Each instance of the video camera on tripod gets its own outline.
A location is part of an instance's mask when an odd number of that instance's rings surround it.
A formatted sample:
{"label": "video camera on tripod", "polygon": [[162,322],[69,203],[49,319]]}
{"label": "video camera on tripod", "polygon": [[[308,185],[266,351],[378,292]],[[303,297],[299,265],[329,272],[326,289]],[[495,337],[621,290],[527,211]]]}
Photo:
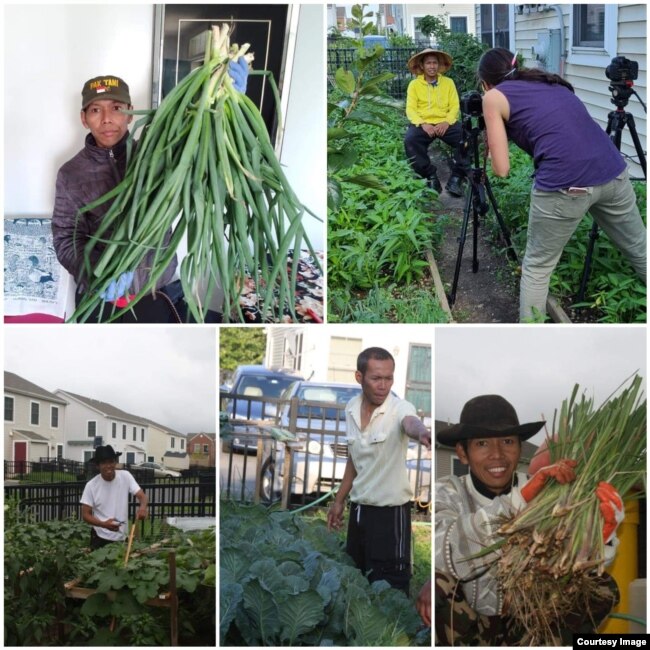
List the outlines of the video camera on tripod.
{"label": "video camera on tripod", "polygon": [[[634,116],[624,110],[632,94],[636,95],[645,112],[647,107],[633,88],[633,82],[638,76],[638,63],[621,56],[613,58],[606,68],[605,73],[610,82],[609,89],[612,94],[611,102],[616,106],[616,110],[611,111],[608,115],[606,131],[615,147],[620,151],[623,129],[627,126],[634,145],[638,160],[643,172],[643,176],[647,181],[646,158],[635,124]],[[591,271],[592,260],[596,241],[599,235],[598,224],[594,221],[590,232],[581,281],[577,296],[577,303],[584,302],[586,289]]]}
{"label": "video camera on tripod", "polygon": [[512,245],[508,229],[500,212],[488,178],[480,163],[479,146],[479,135],[485,128],[482,95],[476,91],[468,91],[461,96],[460,102],[462,129],[461,146],[470,167],[467,171],[468,185],[460,237],[458,238],[459,246],[451,289],[447,295],[451,307],[455,303],[463,253],[469,225],[471,220],[473,238],[472,273],[478,272],[479,265],[477,252],[478,244],[479,217],[486,216],[491,204],[501,231],[503,240],[510,258],[517,261],[517,256]]}
{"label": "video camera on tripod", "polygon": [[638,63],[630,60],[623,56],[619,56],[613,58],[607,67],[605,73],[610,82],[609,89],[613,96],[611,102],[621,109],[626,106],[632,94],[637,94],[633,89],[633,81],[638,78]]}
{"label": "video camera on tripod", "polygon": [[465,118],[467,116],[474,117],[482,117],[483,113],[482,104],[482,95],[477,91],[470,91],[463,94],[460,100],[460,104],[461,112]]}

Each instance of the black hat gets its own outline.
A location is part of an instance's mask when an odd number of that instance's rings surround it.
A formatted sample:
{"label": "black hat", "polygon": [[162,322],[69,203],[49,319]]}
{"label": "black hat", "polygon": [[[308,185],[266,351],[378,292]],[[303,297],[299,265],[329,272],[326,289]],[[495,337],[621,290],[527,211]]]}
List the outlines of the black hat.
{"label": "black hat", "polygon": [[122,452],[115,452],[111,445],[107,445],[105,446],[98,446],[95,450],[95,455],[91,460],[98,464],[103,461],[110,460],[117,460],[121,453]]}
{"label": "black hat", "polygon": [[464,405],[460,417],[460,423],[449,427],[437,433],[437,441],[442,444],[453,446],[461,440],[516,435],[522,440],[526,440],[538,432],[545,423],[544,421],[520,424],[515,409],[509,402],[499,395],[481,395],[470,400]]}

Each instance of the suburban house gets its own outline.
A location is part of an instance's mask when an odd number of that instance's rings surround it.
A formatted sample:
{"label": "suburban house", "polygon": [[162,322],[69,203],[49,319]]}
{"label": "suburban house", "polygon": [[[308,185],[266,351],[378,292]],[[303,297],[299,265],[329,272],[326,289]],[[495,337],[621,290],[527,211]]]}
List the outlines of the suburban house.
{"label": "suburban house", "polygon": [[190,464],[190,460],[186,446],[186,437],[185,435],[157,423],[151,420],[146,419],[148,426],[148,434],[146,452],[148,462],[155,462],[163,464],[170,469],[178,471],[188,469]]}
{"label": "suburban house", "polygon": [[[461,476],[467,474],[468,470],[467,466],[462,464],[458,458],[454,448],[437,442],[435,444],[435,477],[436,479],[451,475]],[[537,445],[527,441],[522,441],[522,452],[517,471],[526,472],[531,459],[537,450]],[[435,419],[435,433],[451,425],[449,423]]]}
{"label": "suburban house", "polygon": [[17,462],[36,461],[42,458],[60,457],[64,455],[64,435],[67,402],[60,397],[13,373],[4,371],[4,460]]}
{"label": "suburban house", "polygon": [[205,433],[187,434],[187,448],[189,455],[190,466],[195,467],[216,467],[216,433]]}
{"label": "suburban house", "polygon": [[322,333],[305,328],[287,327],[270,329],[267,333],[267,346],[264,363],[268,367],[279,367],[299,371],[306,379],[311,381],[355,384],[356,358],[363,349],[373,346],[385,347],[395,358],[395,372],[393,389],[397,395],[412,402],[426,418],[431,418],[431,340],[421,340],[421,330],[405,328],[399,341],[392,340],[386,330],[378,325],[366,329],[354,336],[349,336],[349,329],[334,330],[331,336],[323,337]]}
{"label": "suburban house", "polygon": [[66,423],[65,450],[65,457],[69,459],[84,462],[93,457],[95,446],[110,444],[118,452],[122,453],[120,462],[132,464],[143,462],[147,459],[147,440],[149,424],[146,420],[127,413],[112,405],[104,402],[59,389],[54,393],[68,402]]}

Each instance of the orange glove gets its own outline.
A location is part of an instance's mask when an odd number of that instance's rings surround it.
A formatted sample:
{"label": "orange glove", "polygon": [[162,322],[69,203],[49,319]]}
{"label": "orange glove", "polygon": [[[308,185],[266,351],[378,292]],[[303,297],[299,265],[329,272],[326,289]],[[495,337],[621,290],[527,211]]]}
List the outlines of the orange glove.
{"label": "orange glove", "polygon": [[575,479],[575,474],[574,469],[577,465],[577,461],[568,459],[561,459],[554,464],[540,468],[532,477],[521,489],[521,495],[526,502],[530,502],[539,493],[550,478],[554,478],[558,483],[563,484],[571,482]]}
{"label": "orange glove", "polygon": [[613,538],[616,530],[624,518],[624,507],[622,499],[616,490],[610,483],[604,482],[600,482],[596,489],[596,495],[601,502],[599,508],[604,520],[603,531],[603,539],[606,544]]}

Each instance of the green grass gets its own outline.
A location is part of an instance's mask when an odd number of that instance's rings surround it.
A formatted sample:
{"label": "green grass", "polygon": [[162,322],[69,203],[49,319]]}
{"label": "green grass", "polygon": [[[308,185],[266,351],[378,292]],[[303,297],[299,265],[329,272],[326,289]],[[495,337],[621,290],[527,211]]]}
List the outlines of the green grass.
{"label": "green grass", "polygon": [[46,471],[33,471],[24,476],[20,481],[20,484],[42,483],[53,483],[76,482],[76,475],[68,473],[54,473]]}

